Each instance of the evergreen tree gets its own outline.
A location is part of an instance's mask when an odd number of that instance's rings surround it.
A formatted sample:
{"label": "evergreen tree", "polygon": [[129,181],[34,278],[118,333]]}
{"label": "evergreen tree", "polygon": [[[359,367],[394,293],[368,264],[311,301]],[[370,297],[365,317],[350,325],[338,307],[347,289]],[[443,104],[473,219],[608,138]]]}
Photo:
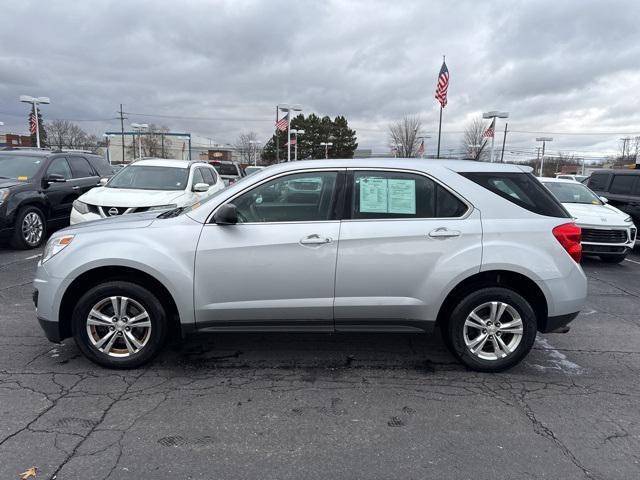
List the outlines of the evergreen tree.
{"label": "evergreen tree", "polygon": [[[40,111],[38,111],[38,125],[40,136],[40,147],[48,147],[47,133],[43,122],[42,115]],[[37,141],[35,132],[31,134],[31,143],[33,147],[37,147]],[[29,130],[31,131],[31,118],[35,112],[35,107],[32,106],[31,114],[30,112],[28,119]]]}

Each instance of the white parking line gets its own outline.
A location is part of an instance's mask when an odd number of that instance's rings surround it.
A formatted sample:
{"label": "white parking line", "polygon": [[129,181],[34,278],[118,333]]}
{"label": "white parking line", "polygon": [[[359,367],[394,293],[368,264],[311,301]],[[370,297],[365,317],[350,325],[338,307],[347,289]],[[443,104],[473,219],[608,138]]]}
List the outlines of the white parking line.
{"label": "white parking line", "polygon": [[43,255],[41,254],[37,254],[29,257],[26,257],[25,260],[29,260],[41,257]]}
{"label": "white parking line", "polygon": [[638,264],[640,265],[640,262],[635,260],[630,260],[632,259],[625,258],[625,262],[626,261],[633,263]]}

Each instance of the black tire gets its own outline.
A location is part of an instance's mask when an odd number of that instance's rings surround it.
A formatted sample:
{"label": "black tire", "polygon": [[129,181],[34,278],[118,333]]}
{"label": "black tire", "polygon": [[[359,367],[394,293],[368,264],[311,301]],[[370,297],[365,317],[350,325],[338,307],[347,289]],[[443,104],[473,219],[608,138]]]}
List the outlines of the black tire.
{"label": "black tire", "polygon": [[[452,352],[464,365],[473,370],[484,372],[499,372],[513,367],[525,357],[531,349],[536,338],[537,328],[536,316],[530,304],[522,296],[510,289],[499,287],[487,287],[476,291],[461,299],[452,312],[446,326],[443,330],[448,337],[446,341]],[[480,358],[470,351],[465,342],[464,331],[464,325],[467,318],[476,308],[484,304],[495,301],[507,304],[516,311],[522,322],[522,336],[519,343],[510,354],[503,358],[491,359]],[[507,334],[501,338],[509,338],[509,334]],[[491,345],[485,348],[493,348]],[[478,335],[482,333],[478,330]]]}
{"label": "black tire", "polygon": [[627,255],[626,254],[608,255],[601,255],[600,258],[603,262],[614,264],[621,263],[625,259]]}
{"label": "black tire", "polygon": [[[20,249],[30,249],[39,247],[44,241],[46,237],[46,220],[42,211],[37,206],[27,206],[21,208],[16,215],[14,232],[11,239],[10,243],[13,248]],[[40,236],[36,241],[30,241],[23,232],[23,224],[27,216],[33,217],[33,215],[37,215],[42,228]]]}
{"label": "black tire", "polygon": [[[108,368],[117,369],[127,369],[140,367],[154,358],[161,350],[165,343],[167,335],[167,315],[162,304],[156,296],[144,287],[134,283],[123,281],[110,281],[91,288],[81,297],[73,311],[72,320],[72,328],[73,336],[79,348],[85,356],[95,363]],[[90,339],[87,324],[88,317],[93,307],[111,297],[126,297],[136,302],[146,310],[151,325],[151,329],[145,345],[137,351],[120,357],[111,356],[97,348]],[[119,344],[123,344],[125,332],[116,331],[113,335],[118,335],[122,338],[115,340],[114,347]]]}

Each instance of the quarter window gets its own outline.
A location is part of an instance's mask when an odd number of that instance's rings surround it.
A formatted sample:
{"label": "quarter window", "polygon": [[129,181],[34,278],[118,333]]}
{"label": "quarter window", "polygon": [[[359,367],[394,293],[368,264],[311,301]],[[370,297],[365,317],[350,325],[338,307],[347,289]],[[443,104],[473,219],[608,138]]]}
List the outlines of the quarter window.
{"label": "quarter window", "polygon": [[68,159],[74,178],[84,178],[89,177],[96,176],[88,162],[85,158],[81,157],[76,157],[72,156],[68,158]]}
{"label": "quarter window", "polygon": [[57,158],[52,161],[47,170],[47,174],[56,174],[61,175],[67,180],[71,180],[72,176],[71,170],[67,161],[65,158]]}
{"label": "quarter window", "polygon": [[309,172],[284,176],[265,183],[238,197],[233,202],[237,208],[239,221],[243,223],[252,222],[297,222],[330,220],[331,214],[331,209],[336,189],[337,172]]}
{"label": "quarter window", "polygon": [[463,202],[440,185],[425,176],[408,173],[396,172],[361,171],[353,173],[351,218],[356,219],[431,218],[454,217],[462,216],[468,208]]}
{"label": "quarter window", "polygon": [[590,177],[588,183],[589,188],[595,191],[606,191],[609,178],[609,173],[593,173]]}

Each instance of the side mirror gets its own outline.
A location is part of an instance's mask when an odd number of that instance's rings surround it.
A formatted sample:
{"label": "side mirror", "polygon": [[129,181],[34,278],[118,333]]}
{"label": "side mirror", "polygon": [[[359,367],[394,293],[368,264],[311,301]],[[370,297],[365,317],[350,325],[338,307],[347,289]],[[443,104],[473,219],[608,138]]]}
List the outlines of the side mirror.
{"label": "side mirror", "polygon": [[48,174],[46,178],[45,177],[45,181],[47,184],[54,183],[63,183],[67,181],[62,175],[53,173],[52,174]]}
{"label": "side mirror", "polygon": [[108,183],[109,179],[105,177],[104,177],[100,179],[98,185],[100,186],[104,186]]}
{"label": "side mirror", "polygon": [[192,190],[195,192],[207,192],[209,188],[209,185],[205,183],[196,183],[195,185],[194,183]]}
{"label": "side mirror", "polygon": [[237,207],[231,203],[227,203],[229,204],[222,205],[216,212],[213,217],[214,223],[222,225],[232,225],[238,223]]}
{"label": "side mirror", "polygon": [[603,196],[600,196],[599,198],[602,202],[606,204],[607,202],[608,204],[608,198]]}

